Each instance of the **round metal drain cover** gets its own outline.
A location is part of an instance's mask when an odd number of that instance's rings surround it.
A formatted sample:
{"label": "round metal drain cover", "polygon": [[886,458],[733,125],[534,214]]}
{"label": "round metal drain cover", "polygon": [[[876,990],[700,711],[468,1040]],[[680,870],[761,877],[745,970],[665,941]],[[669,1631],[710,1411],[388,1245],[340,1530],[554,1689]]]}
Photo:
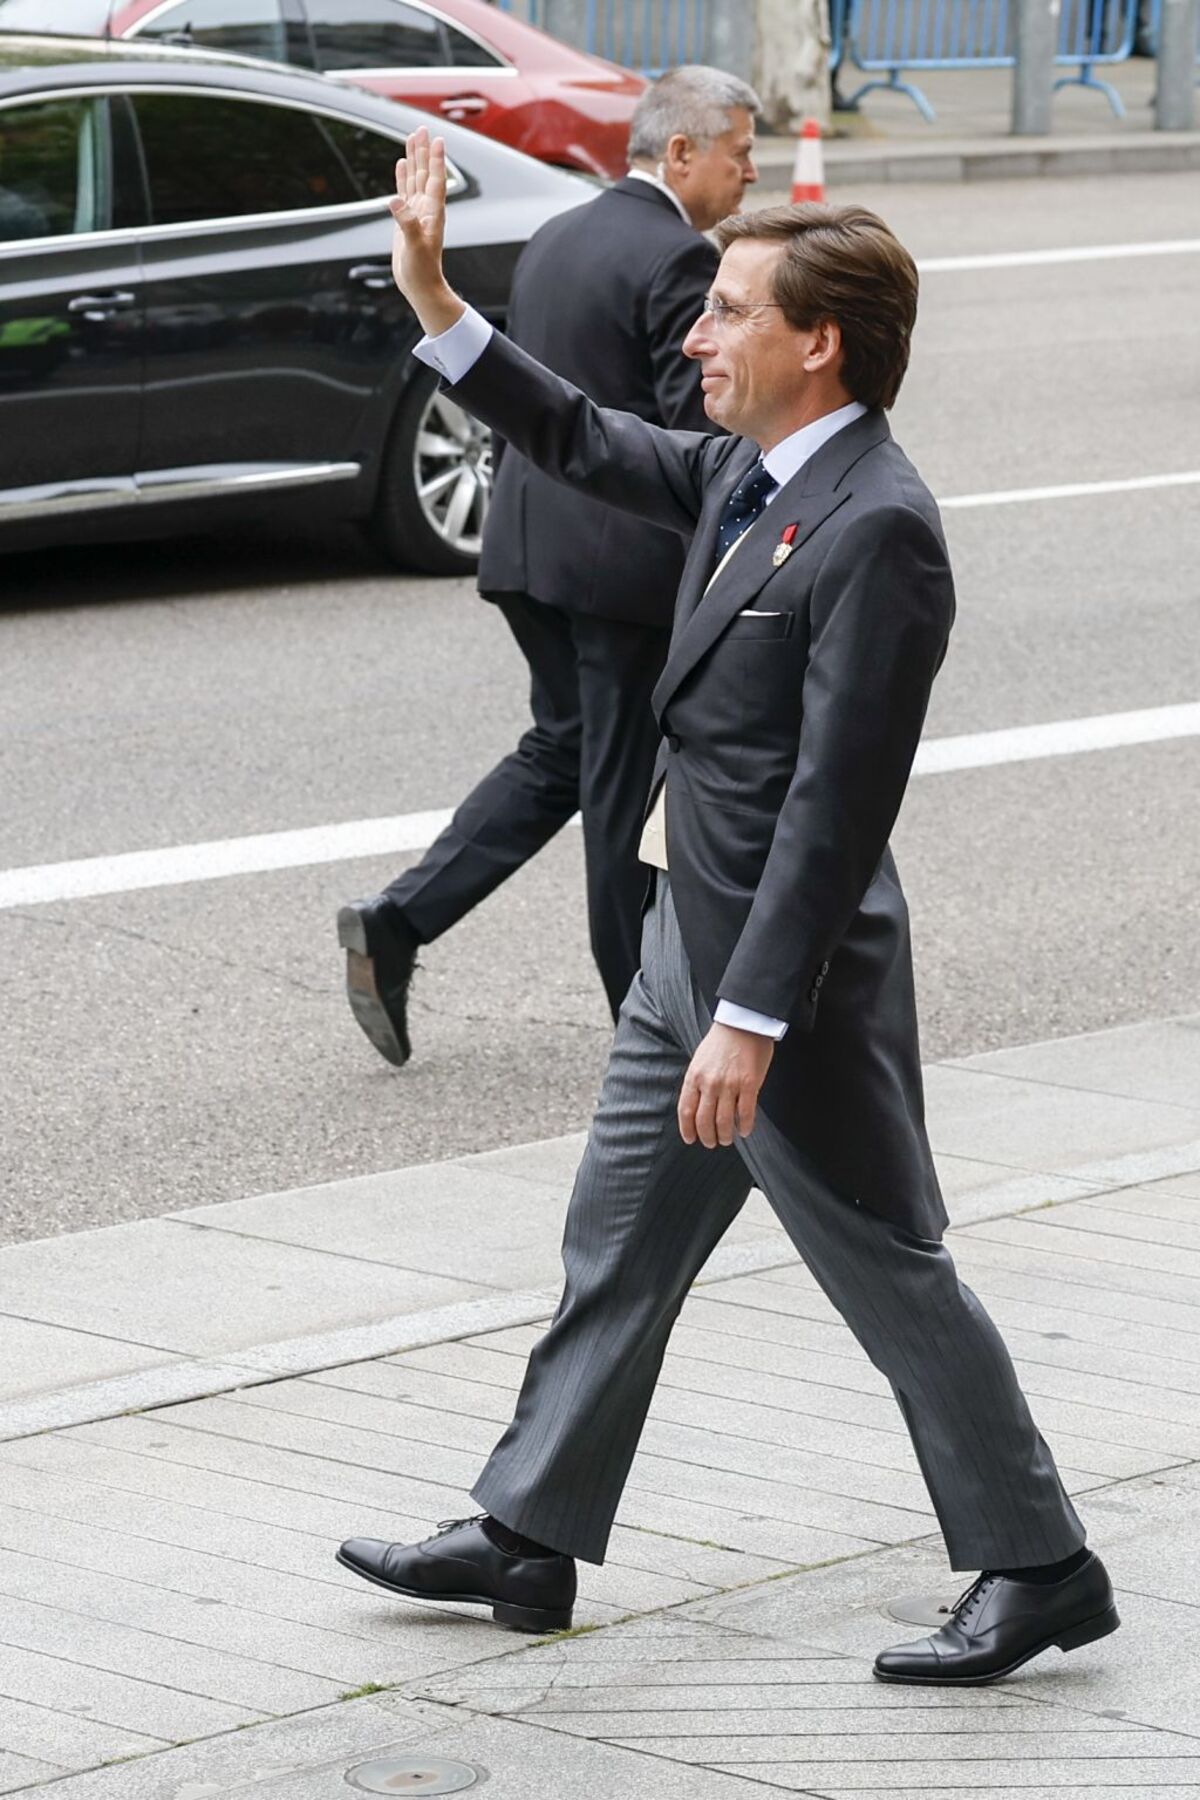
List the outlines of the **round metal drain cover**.
{"label": "round metal drain cover", "polygon": [[383,1758],[360,1765],[347,1772],[346,1779],[351,1786],[370,1794],[391,1795],[440,1795],[458,1793],[474,1786],[485,1772],[468,1764],[433,1757],[401,1756]]}
{"label": "round metal drain cover", "polygon": [[884,1608],[887,1615],[902,1623],[936,1629],[948,1623],[950,1608],[957,1595],[923,1594],[903,1595]]}

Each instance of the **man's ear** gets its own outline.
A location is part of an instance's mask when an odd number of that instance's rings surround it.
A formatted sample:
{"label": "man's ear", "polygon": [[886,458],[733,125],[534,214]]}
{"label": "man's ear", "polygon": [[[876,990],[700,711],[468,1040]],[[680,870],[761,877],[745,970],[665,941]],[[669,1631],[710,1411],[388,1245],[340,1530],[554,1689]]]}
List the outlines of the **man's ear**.
{"label": "man's ear", "polygon": [[842,351],[842,337],[839,323],[834,318],[819,320],[811,329],[812,343],[805,359],[805,367],[810,373],[830,369],[836,369],[840,363]]}
{"label": "man's ear", "polygon": [[666,168],[678,172],[685,170],[691,158],[693,146],[689,137],[683,133],[676,133],[669,139],[663,159]]}

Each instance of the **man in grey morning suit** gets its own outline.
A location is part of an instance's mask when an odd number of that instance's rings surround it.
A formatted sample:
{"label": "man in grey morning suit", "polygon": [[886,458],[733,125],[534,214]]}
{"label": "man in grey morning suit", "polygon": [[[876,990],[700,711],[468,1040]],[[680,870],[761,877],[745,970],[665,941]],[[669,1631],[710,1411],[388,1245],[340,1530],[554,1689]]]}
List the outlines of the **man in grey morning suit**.
{"label": "man in grey morning suit", "polygon": [[486,1512],[414,1547],[351,1539],[338,1554],[347,1568],[401,1594],[490,1604],[498,1621],[540,1630],[570,1623],[577,1557],[600,1561],[669,1336],[690,1282],[757,1182],[812,1272],[895,1391],[955,1567],[982,1571],[934,1636],[880,1652],[874,1672],[885,1681],[976,1684],[1000,1678],[1053,1644],[1068,1650],[1117,1628],[1112,1592],[1031,1418],[1001,1338],[939,1241],[946,1219],[925,1135],[907,913],[888,843],[954,613],[952,582],[934,500],[891,437],[885,416],[905,371],[916,306],[916,268],[885,225],[862,208],[786,207],[726,223],[715,285],[683,348],[701,364],[709,416],[735,434],[724,439],[664,430],[593,404],[496,335],[447,288],[441,273],[442,155],[419,131],[398,173],[396,275],[428,335],[422,347],[465,405],[559,479],[695,536],[678,595],[673,641],[654,701],[664,735],[643,847],[658,872],[637,975],[626,1002],[565,1227],[566,1291],[553,1324],[532,1355],[515,1415],[472,1492]]}

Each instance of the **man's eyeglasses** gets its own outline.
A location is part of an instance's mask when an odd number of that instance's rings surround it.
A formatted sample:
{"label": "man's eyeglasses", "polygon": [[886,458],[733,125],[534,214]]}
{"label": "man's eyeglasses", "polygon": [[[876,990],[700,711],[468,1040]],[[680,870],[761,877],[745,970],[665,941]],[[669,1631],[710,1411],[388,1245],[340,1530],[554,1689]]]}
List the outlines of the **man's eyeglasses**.
{"label": "man's eyeglasses", "polygon": [[705,296],[701,317],[710,317],[714,329],[719,330],[734,323],[744,322],[765,308],[781,309],[781,303],[762,301],[743,303],[730,303],[712,294]]}

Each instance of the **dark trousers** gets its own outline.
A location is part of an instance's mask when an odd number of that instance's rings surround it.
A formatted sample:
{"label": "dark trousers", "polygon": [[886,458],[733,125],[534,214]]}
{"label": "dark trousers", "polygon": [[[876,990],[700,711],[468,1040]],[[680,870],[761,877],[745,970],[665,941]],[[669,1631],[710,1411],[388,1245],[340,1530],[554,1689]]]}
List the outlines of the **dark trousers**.
{"label": "dark trousers", "polygon": [[569,612],[524,595],[511,594],[497,601],[530,668],[532,724],[514,751],[493,768],[459,806],[451,822],[419,862],[385,890],[420,940],[429,942],[441,935],[540,850],[577,811],[582,812],[591,944],[614,1018],[637,970],[646,870],[636,859],[643,814],[659,740],[649,698],[664,662],[670,633],[656,628]]}
{"label": "dark trousers", "polygon": [[[563,1253],[567,1284],[553,1323],[532,1352],[514,1417],[471,1492],[478,1505],[507,1526],[561,1552],[601,1563],[676,1316],[708,1256],[739,1212],[753,1182],[763,1191],[816,1282],[892,1387],[956,1570],[1054,1563],[1079,1549],[1085,1534],[1030,1412],[1003,1341],[977,1297],[959,1280],[950,1252],[938,1240],[921,1238],[844,1197],[760,1109],[751,1136],[711,1152],[680,1137],[675,1109],[686,1067],[712,1023],[686,958],[667,881],[659,877],[655,904],[646,915],[642,967],[626,998],[566,1220]],[[632,1523],[652,1516],[660,1494],[720,1492],[729,1475],[718,1464],[712,1474],[651,1452],[638,1475]],[[776,1498],[762,1503],[768,1516],[821,1523],[820,1501],[806,1502],[803,1458],[761,1451],[761,1476]],[[820,1310],[805,1302],[804,1339],[834,1387],[856,1385],[844,1338]],[[927,1530],[925,1515],[897,1504],[890,1528],[873,1521],[843,1528],[909,1538]]]}

